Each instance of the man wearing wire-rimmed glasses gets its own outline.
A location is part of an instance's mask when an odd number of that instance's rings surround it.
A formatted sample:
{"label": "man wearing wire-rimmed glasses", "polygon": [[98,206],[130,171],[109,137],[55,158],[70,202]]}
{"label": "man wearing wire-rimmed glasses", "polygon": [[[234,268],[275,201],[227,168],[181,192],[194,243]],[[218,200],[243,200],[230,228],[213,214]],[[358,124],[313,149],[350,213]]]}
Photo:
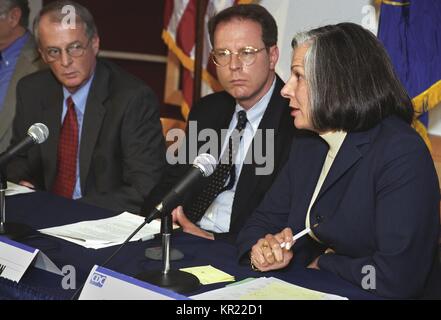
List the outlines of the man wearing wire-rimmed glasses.
{"label": "man wearing wire-rimmed glasses", "polygon": [[14,121],[13,144],[24,138],[28,126],[35,122],[43,122],[49,129],[49,138],[45,143],[18,155],[7,168],[10,180],[34,188],[46,190],[70,199],[77,199],[116,211],[139,212],[143,199],[160,179],[165,161],[165,147],[159,117],[159,106],[154,93],[141,81],[128,74],[110,62],[97,58],[100,40],[93,17],[86,8],[72,1],[54,1],[42,8],[34,23],[34,33],[41,56],[50,69],[25,77],[17,86],[17,114]]}
{"label": "man wearing wire-rimmed glasses", "polygon": [[[209,239],[222,239],[233,241],[237,233],[253,210],[257,206],[279,170],[287,158],[287,150],[295,130],[290,122],[287,102],[279,95],[284,82],[275,74],[275,68],[279,55],[277,44],[277,25],[270,13],[262,6],[251,4],[233,6],[220,12],[209,21],[209,30],[212,46],[211,58],[215,65],[218,79],[224,90],[204,97],[191,108],[186,137],[186,151],[197,145],[197,151],[206,142],[193,140],[188,128],[196,124],[198,133],[205,129],[214,129],[218,134],[219,145],[216,154],[220,156],[219,163],[214,173],[199,185],[192,194],[188,195],[182,206],[177,207],[173,212],[174,221],[181,225],[183,231]],[[274,166],[269,174],[262,175],[256,174],[257,162],[252,151],[257,149],[266,151]],[[164,183],[164,188],[155,194],[159,195],[168,189],[176,177],[181,177],[188,168],[187,164],[170,166],[168,172],[169,183]],[[264,135],[271,131],[275,134],[269,143],[264,139],[255,139],[259,130]],[[235,146],[232,132],[238,132],[241,137]],[[155,201],[148,199],[145,212]],[[228,131],[223,140],[221,130]]]}

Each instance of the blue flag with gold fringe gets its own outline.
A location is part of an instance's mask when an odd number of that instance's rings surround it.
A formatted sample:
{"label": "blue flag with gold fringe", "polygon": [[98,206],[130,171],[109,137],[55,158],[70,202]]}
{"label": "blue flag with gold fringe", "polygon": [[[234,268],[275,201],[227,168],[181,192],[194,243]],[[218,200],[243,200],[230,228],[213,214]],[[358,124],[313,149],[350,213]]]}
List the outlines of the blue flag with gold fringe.
{"label": "blue flag with gold fringe", "polygon": [[427,136],[428,116],[427,111],[435,107],[441,103],[441,0],[404,0],[394,1],[382,0],[378,37],[383,43],[391,58],[397,74],[413,100],[417,118],[414,122],[415,129],[419,132],[430,148],[430,144]]}

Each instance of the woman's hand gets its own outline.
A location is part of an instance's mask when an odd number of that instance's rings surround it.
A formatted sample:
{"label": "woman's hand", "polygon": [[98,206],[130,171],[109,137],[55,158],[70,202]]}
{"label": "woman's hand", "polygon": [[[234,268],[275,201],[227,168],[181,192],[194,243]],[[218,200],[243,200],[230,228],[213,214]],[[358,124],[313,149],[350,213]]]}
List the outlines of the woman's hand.
{"label": "woman's hand", "polygon": [[[290,249],[293,243],[292,240],[293,235],[291,228],[286,228],[281,232],[274,235],[269,234],[264,237],[266,238],[259,239],[257,243],[252,248],[250,256],[252,266],[260,271],[267,271],[281,269],[287,266],[293,257],[293,253]],[[284,248],[280,246],[283,242],[291,244]]]}

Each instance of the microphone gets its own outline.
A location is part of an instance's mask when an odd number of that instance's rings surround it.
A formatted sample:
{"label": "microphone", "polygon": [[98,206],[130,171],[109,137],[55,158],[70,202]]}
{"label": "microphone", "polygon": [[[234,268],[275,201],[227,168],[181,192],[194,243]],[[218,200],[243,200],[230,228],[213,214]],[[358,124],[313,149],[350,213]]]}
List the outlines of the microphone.
{"label": "microphone", "polygon": [[43,143],[47,139],[49,135],[49,131],[46,125],[41,123],[35,123],[29,128],[27,132],[27,136],[23,140],[13,147],[0,155],[0,168],[9,161],[11,157],[15,155],[19,152],[24,150],[30,147],[35,144],[39,144]]}
{"label": "microphone", "polygon": [[161,216],[161,214],[171,212],[178,204],[185,192],[190,188],[198,181],[202,178],[210,176],[214,171],[217,165],[216,159],[211,154],[203,153],[196,157],[191,168],[186,174],[151,212],[146,219],[147,223]]}
{"label": "microphone", "polygon": [[19,143],[10,149],[0,155],[0,235],[12,239],[18,238],[24,235],[30,231],[29,227],[22,224],[6,222],[5,201],[5,195],[7,187],[7,179],[4,166],[15,154],[28,148],[33,145],[43,143],[48,138],[49,132],[48,128],[43,123],[35,123],[28,129],[27,136]]}
{"label": "microphone", "polygon": [[[147,224],[165,212],[166,213],[175,208],[184,192],[200,179],[203,177],[209,177],[213,172],[217,165],[216,159],[212,155],[203,153],[196,157],[190,170],[182,179],[164,198],[155,208],[139,227],[131,233],[126,239],[104,262],[101,266],[105,267],[130,240]],[[82,290],[86,282],[83,283],[75,292],[70,300],[74,300]],[[181,271],[175,271],[174,276],[178,273],[182,277],[181,273],[187,274]],[[169,273],[167,280],[169,282],[171,281]],[[190,284],[192,283],[188,279],[186,285]],[[190,278],[194,276],[191,274]],[[198,284],[200,282],[196,279]],[[169,248],[169,242],[167,246]],[[163,275],[162,271],[161,275]]]}

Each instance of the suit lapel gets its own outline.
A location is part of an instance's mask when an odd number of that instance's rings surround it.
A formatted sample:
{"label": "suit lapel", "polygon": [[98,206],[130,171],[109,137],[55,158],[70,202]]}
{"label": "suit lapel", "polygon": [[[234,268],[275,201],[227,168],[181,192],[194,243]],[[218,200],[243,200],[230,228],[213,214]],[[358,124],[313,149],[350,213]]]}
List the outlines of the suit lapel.
{"label": "suit lapel", "polygon": [[[236,195],[233,202],[232,215],[230,225],[232,225],[238,216],[239,212],[236,208],[241,207],[238,203],[246,203],[250,197],[255,193],[255,190],[263,176],[261,175],[256,175],[256,170],[257,166],[255,162],[252,154],[254,147],[254,137],[253,140],[248,151],[247,152],[246,159],[253,159],[252,164],[243,164],[236,189]],[[258,128],[263,131],[266,129],[275,129],[274,139],[277,139],[280,120],[284,110],[287,106],[286,101],[280,96],[280,91],[283,86],[282,80],[276,76],[276,84],[272,95]],[[265,141],[265,133],[262,137],[262,149],[263,154],[267,154]],[[277,157],[275,154],[269,156]],[[291,146],[285,146],[288,148]],[[275,148],[276,143],[274,143]]]}
{"label": "suit lapel", "polygon": [[315,134],[311,132],[311,134],[302,138],[303,141],[308,141],[295,149],[295,157],[296,159],[294,164],[288,164],[291,166],[295,166],[296,176],[292,182],[294,186],[293,191],[293,202],[298,213],[292,217],[296,220],[296,224],[304,225],[305,216],[308,209],[314,192],[329,148],[326,142]]}
{"label": "suit lapel", "polygon": [[327,192],[329,188],[335,184],[346,172],[362,158],[363,152],[359,147],[364,144],[369,143],[369,130],[368,132],[352,133],[348,133],[338,153],[326,178],[323,184],[316,201],[318,201],[323,194]]}
{"label": "suit lapel", "polygon": [[56,84],[53,89],[48,91],[52,94],[43,102],[42,113],[43,122],[50,128],[49,136],[46,142],[40,145],[43,165],[45,174],[45,184],[47,188],[51,188],[56,175],[58,142],[61,126],[63,99],[62,87],[58,84]]}
{"label": "suit lapel", "polygon": [[86,181],[89,171],[93,153],[99,134],[105,113],[105,109],[104,102],[108,95],[109,71],[98,61],[94,78],[88,95],[83,122],[81,137],[80,154],[79,158],[80,166],[80,173],[81,189],[84,194]]}
{"label": "suit lapel", "polygon": [[[40,57],[40,56],[37,50],[37,48],[34,40],[32,36],[30,36],[30,37],[23,48],[22,52],[22,56],[18,59],[23,59],[28,61],[28,63],[32,66],[34,70],[37,70],[41,68],[47,68],[47,64],[46,66]],[[20,62],[19,60],[16,65],[20,65],[21,60]]]}
{"label": "suit lapel", "polygon": [[30,36],[30,37],[25,44],[17,61],[16,66],[11,82],[16,83],[22,78],[27,75],[42,68],[46,67],[43,62],[39,59],[39,55],[35,46],[34,39]]}
{"label": "suit lapel", "polygon": [[0,112],[0,139],[9,132],[11,132],[11,127],[10,125],[14,118],[15,114],[16,100],[16,87],[19,80],[28,74],[37,71],[42,63],[38,58],[40,58],[35,48],[34,42],[31,36],[30,36],[23,48],[18,58],[15,69],[12,75],[3,104],[3,108]]}
{"label": "suit lapel", "polygon": [[[217,105],[216,110],[218,112],[210,114],[210,117],[198,119],[198,134],[204,129],[215,130],[217,139],[216,150],[211,150],[210,147],[209,153],[220,158],[222,150],[222,147],[226,137],[222,135],[222,132],[226,133],[228,129],[230,123],[234,115],[236,103],[234,99],[228,99],[221,102],[221,104]],[[197,147],[198,153],[201,153],[201,147],[208,143],[211,148],[212,143],[205,139],[201,141],[197,140],[198,144]],[[207,150],[202,150],[205,152]]]}
{"label": "suit lapel", "polygon": [[218,128],[216,128],[217,133],[218,137],[220,137],[218,140],[218,144],[219,156],[220,158],[222,151],[222,146],[223,146],[225,142],[227,137],[226,134],[229,127],[230,123],[235,115],[235,111],[236,103],[235,101],[229,105],[227,110],[223,113],[222,111],[223,119],[218,123],[222,125]]}

